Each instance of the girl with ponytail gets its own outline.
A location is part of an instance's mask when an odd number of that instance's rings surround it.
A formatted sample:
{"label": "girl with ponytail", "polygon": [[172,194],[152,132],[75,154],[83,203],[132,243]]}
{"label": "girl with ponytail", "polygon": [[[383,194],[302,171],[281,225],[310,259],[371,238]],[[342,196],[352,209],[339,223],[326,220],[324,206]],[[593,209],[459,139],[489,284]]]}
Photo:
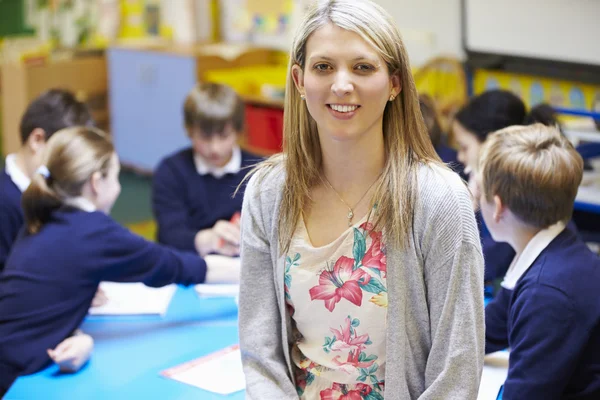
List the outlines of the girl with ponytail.
{"label": "girl with ponytail", "polygon": [[53,361],[59,364],[62,370],[74,371],[80,368],[90,355],[93,345],[92,338],[77,331],[86,315],[101,281],[140,282],[155,287],[176,283],[187,285],[205,282],[238,281],[239,265],[234,259],[228,263],[218,256],[207,256],[204,260],[194,253],[180,252],[145,240],[116,223],[108,215],[120,192],[119,175],[120,165],[112,143],[104,132],[90,127],[75,127],[61,130],[52,136],[48,142],[43,165],[38,171],[21,199],[25,218],[25,229],[21,230],[0,276],[0,394],[6,391],[18,376],[36,372]]}

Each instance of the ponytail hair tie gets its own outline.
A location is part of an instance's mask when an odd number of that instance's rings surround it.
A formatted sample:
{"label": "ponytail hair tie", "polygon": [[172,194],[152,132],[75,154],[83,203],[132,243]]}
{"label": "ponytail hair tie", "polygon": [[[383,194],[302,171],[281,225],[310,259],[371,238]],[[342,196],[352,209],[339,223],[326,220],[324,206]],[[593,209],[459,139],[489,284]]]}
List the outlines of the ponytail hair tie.
{"label": "ponytail hair tie", "polygon": [[47,167],[48,166],[42,165],[36,170],[36,174],[37,173],[41,175],[46,179],[50,178],[50,172]]}

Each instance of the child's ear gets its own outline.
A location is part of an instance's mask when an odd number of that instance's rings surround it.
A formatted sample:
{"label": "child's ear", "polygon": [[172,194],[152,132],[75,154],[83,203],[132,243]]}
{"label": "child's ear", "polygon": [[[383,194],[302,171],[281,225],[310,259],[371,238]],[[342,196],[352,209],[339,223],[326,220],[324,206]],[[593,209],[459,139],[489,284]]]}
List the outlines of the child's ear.
{"label": "child's ear", "polygon": [[90,178],[90,187],[92,191],[92,192],[95,196],[99,194],[100,190],[100,183],[103,177],[101,172],[97,171],[95,172],[94,172]]}
{"label": "child's ear", "polygon": [[46,144],[46,134],[43,128],[35,128],[30,134],[26,141],[26,145],[35,155],[44,149]]}
{"label": "child's ear", "polygon": [[497,223],[502,219],[504,214],[506,210],[506,206],[503,203],[501,199],[498,195],[495,195],[493,199],[494,201],[494,210],[493,217],[495,222]]}

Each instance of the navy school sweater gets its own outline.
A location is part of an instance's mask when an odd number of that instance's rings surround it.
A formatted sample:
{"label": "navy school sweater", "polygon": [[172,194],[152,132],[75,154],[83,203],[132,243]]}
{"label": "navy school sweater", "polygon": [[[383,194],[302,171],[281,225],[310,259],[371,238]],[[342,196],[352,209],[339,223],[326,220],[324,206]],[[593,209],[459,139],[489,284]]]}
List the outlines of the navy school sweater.
{"label": "navy school sweater", "polygon": [[20,229],[24,223],[24,218],[21,206],[21,198],[22,194],[20,190],[14,183],[4,169],[0,173],[0,272],[2,271],[12,245],[15,240]]}
{"label": "navy school sweater", "polygon": [[519,280],[513,291],[502,288],[496,297],[486,308],[486,354],[510,347],[509,372],[504,387],[503,400],[522,399],[533,400],[564,399],[577,400],[600,399],[600,297],[598,293],[600,286],[600,259],[589,250],[583,241],[569,229],[565,229],[542,252],[528,270]]}
{"label": "navy school sweater", "polygon": [[237,174],[227,174],[219,179],[211,175],[201,175],[197,172],[193,157],[193,152],[191,148],[187,148],[167,157],[159,165],[153,175],[152,202],[154,215],[158,225],[157,239],[161,243],[183,250],[195,251],[194,239],[197,232],[204,229],[212,228],[218,220],[230,220],[235,213],[241,211],[243,194],[241,189],[233,199],[232,197],[236,189],[250,169],[247,168],[262,160],[258,156],[242,151],[242,168]]}
{"label": "navy school sweater", "polygon": [[207,264],[197,254],[180,252],[145,240],[129,231],[101,212],[87,212],[70,208],[64,208],[53,213],[50,221],[44,225],[39,233],[31,235],[21,231],[6,263],[5,269],[0,275],[0,390],[6,390],[17,376],[32,373],[46,366],[50,360],[45,350],[54,347],[74,332],[85,318],[100,281],[142,282],[149,286],[158,287],[173,283],[188,285],[204,282]]}

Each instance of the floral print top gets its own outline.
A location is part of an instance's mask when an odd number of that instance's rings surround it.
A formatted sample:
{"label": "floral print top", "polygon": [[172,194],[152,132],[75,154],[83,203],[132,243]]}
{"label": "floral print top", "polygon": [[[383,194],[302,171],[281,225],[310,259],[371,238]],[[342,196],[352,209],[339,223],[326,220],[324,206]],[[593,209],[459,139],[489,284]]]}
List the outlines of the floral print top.
{"label": "floral print top", "polygon": [[294,322],[295,340],[291,353],[294,366],[297,391],[301,399],[342,400],[383,400],[386,354],[385,350],[387,323],[386,255],[381,232],[376,232],[365,216],[362,221],[349,228],[332,243],[321,247],[312,246],[304,223],[301,219],[295,232],[286,258],[285,281],[285,294],[288,310]]}

